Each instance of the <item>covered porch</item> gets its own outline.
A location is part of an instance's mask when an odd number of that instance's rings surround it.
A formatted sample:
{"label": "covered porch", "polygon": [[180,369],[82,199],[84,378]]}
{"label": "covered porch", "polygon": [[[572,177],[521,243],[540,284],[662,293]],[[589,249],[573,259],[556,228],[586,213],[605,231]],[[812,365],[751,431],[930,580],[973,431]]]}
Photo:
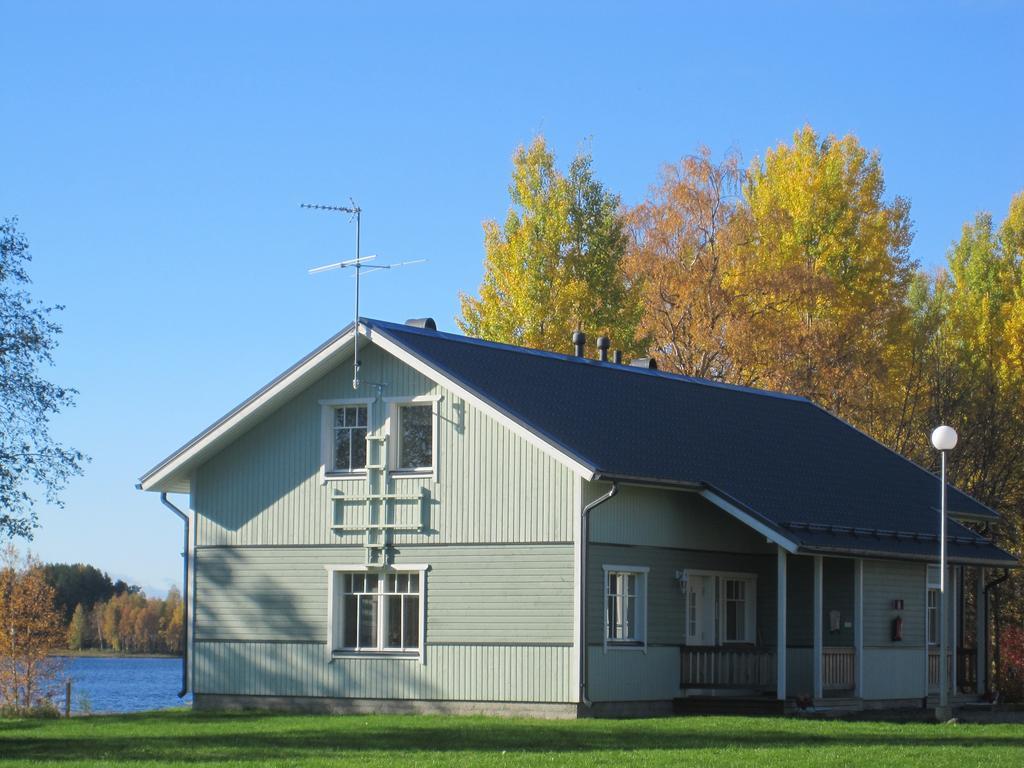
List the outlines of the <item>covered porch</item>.
{"label": "covered porch", "polygon": [[[774,579],[756,583],[756,600],[768,603],[740,618],[733,606],[738,595],[728,573],[711,579],[700,572],[677,573],[685,596],[687,636],[679,650],[680,698],[755,698],[805,706],[858,708],[884,702],[923,705],[939,688],[939,611],[937,567],[922,563],[791,553],[779,546],[775,558]],[[977,600],[978,585],[984,583],[983,567],[951,565],[948,667],[954,697],[969,701],[985,691],[985,659],[976,649],[975,637],[985,637],[984,600]],[[744,642],[735,642],[735,624],[747,619],[759,622]]]}

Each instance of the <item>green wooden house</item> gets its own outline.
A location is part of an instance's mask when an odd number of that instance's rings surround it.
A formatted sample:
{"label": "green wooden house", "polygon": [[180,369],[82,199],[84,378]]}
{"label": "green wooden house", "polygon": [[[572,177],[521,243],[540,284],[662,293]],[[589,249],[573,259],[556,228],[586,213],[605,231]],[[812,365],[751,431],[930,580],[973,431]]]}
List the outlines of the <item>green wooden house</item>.
{"label": "green wooden house", "polygon": [[[325,343],[140,478],[143,491],[188,494],[186,581],[189,614],[185,684],[198,708],[255,707],[337,711],[440,711],[523,713],[556,716],[710,710],[730,701],[779,712],[799,701],[820,707],[923,706],[938,682],[938,479],[805,399],[665,374],[643,360],[629,364],[528,350],[437,332],[431,320],[397,324],[365,319]],[[997,513],[950,487],[951,649],[946,661],[961,699],[985,691],[985,612],[984,586],[994,570],[1015,564],[1012,558],[957,520],[992,521]]]}

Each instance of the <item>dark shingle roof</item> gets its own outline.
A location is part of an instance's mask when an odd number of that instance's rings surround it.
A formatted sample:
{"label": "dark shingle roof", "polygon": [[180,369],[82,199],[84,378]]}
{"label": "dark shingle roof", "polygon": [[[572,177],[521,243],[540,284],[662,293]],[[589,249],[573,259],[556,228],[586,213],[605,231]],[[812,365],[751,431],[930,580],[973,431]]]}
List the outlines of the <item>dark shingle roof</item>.
{"label": "dark shingle roof", "polygon": [[[364,320],[365,324],[465,387],[606,478],[707,486],[722,493],[805,548],[924,557],[936,550],[938,483],[935,477],[804,398],[721,384],[655,371],[531,350],[375,320]],[[1013,563],[1012,558],[963,526],[950,521],[951,557]],[[950,486],[949,505],[951,512],[996,519],[995,512]]]}

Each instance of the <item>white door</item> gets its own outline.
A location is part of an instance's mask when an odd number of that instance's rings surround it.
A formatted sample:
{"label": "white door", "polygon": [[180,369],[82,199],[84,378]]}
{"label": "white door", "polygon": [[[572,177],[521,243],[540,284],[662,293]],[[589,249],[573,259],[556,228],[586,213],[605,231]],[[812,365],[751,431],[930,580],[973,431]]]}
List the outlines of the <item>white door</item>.
{"label": "white door", "polygon": [[688,645],[706,646],[715,645],[716,641],[715,632],[715,577],[690,575],[687,580],[686,603],[686,641]]}

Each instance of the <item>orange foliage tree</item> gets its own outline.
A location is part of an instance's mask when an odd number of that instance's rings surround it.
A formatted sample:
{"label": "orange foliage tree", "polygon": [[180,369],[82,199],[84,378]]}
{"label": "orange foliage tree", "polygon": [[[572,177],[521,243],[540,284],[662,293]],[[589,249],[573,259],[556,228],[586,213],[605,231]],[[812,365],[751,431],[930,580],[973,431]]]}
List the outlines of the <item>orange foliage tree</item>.
{"label": "orange foliage tree", "polygon": [[34,708],[46,703],[53,692],[53,684],[60,670],[59,661],[50,655],[64,641],[65,633],[60,612],[56,605],[54,589],[46,582],[39,562],[30,556],[22,558],[10,543],[5,550],[0,575],[0,706],[20,711]]}

